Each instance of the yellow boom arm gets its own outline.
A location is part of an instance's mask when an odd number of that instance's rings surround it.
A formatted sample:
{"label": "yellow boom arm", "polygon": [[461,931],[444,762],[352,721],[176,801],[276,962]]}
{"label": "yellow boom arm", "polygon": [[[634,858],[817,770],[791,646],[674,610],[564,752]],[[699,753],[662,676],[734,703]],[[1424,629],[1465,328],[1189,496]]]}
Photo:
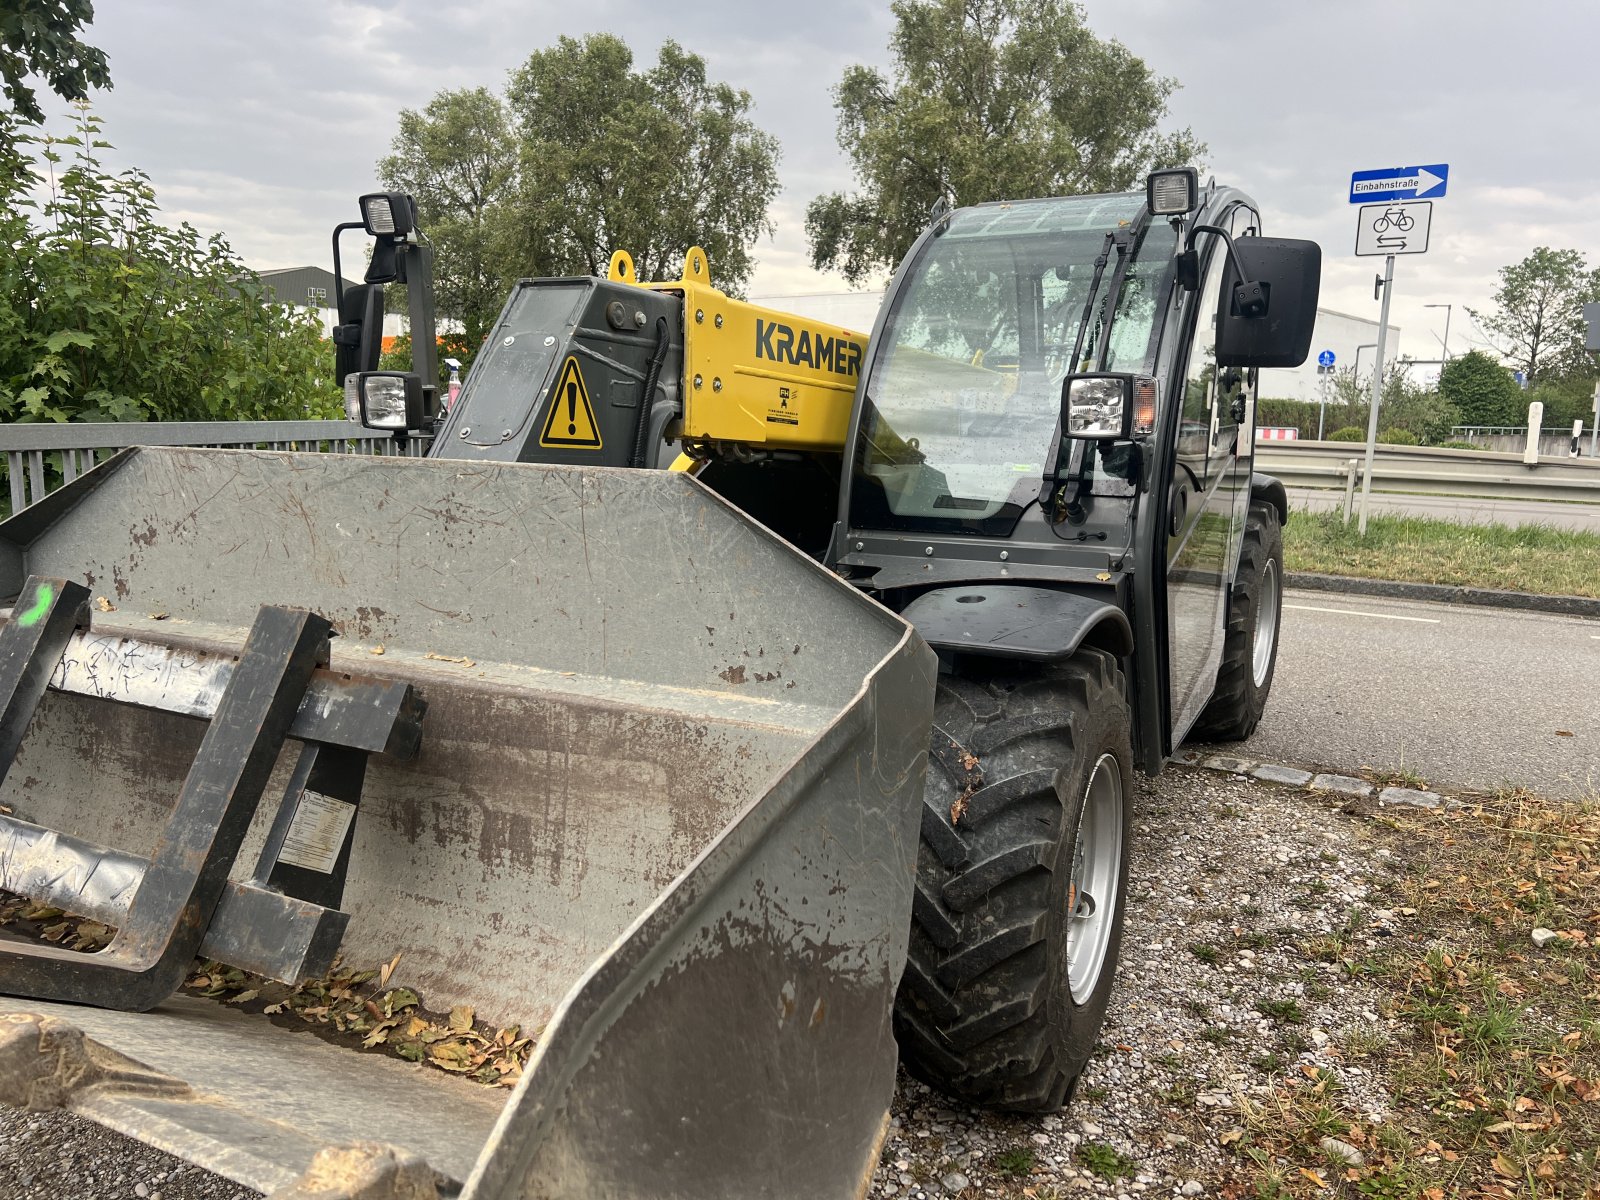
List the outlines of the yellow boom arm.
{"label": "yellow boom arm", "polygon": [[608,279],[683,297],[683,444],[710,452],[721,446],[738,445],[770,450],[841,451],[846,436],[855,389],[862,369],[868,339],[865,334],[734,299],[712,286],[706,252],[697,246],[688,251],[680,280],[644,283],[637,279],[631,258],[625,250],[613,253]]}

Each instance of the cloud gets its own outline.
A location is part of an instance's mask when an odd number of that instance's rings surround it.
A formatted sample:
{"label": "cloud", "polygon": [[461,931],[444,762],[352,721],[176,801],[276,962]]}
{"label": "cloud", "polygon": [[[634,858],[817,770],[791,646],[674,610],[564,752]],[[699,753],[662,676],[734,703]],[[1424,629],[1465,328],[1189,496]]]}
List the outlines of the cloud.
{"label": "cloud", "polygon": [[[283,3],[249,6],[142,0],[138,5],[100,4],[90,40],[109,54],[115,89],[95,99],[120,163],[148,171],[169,217],[225,234],[259,268],[326,262],[330,227],[354,216],[354,198],[374,184],[375,162],[387,151],[399,109],[420,107],[441,88],[502,87],[508,71],[560,36],[614,30],[646,64],[667,37],[706,57],[711,76],[750,91],[758,119],[784,146],[775,238],[758,246],[755,289],[771,293],[843,290],[842,280],[810,272],[803,233],[804,206],[815,194],[850,187],[849,163],[837,148],[830,90],[849,63],[888,64],[889,6],[832,0],[772,11],[737,0],[646,7],[620,0],[504,0]],[[1492,0],[1349,0],[1337,5],[1263,4],[1238,0],[1085,0],[1089,23],[1177,81],[1169,125],[1190,127],[1210,145],[1206,170],[1257,195],[1271,233],[1315,238],[1325,251],[1324,303],[1377,318],[1371,278],[1383,262],[1353,257],[1355,215],[1346,200],[1350,172],[1385,165],[1448,162],[1450,194],[1436,206],[1432,249],[1397,263],[1393,320],[1405,327],[1401,348],[1421,358],[1436,354],[1442,313],[1423,304],[1456,303],[1453,344],[1462,306],[1487,307],[1497,271],[1540,244],[1573,248],[1600,264],[1600,165],[1594,147],[1591,52],[1600,34],[1600,10],[1589,0],[1549,0],[1535,7]]]}

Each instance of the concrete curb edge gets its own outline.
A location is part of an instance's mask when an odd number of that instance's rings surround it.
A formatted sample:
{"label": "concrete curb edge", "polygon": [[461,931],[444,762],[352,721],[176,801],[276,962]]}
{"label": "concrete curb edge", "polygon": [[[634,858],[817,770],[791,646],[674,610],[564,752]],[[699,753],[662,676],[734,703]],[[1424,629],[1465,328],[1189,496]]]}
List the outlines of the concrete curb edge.
{"label": "concrete curb edge", "polygon": [[1600,599],[1572,596],[1529,593],[1459,586],[1426,584],[1298,572],[1285,572],[1285,587],[1340,593],[1524,610],[1600,619]]}

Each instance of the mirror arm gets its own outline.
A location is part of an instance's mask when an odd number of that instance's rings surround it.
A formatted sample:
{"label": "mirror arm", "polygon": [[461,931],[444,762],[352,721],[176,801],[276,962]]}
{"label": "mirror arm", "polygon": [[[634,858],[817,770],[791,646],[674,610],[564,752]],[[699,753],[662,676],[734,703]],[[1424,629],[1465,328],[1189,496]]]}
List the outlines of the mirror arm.
{"label": "mirror arm", "polygon": [[1221,238],[1238,280],[1234,290],[1234,299],[1243,315],[1249,317],[1266,316],[1268,302],[1267,295],[1259,283],[1248,278],[1236,254],[1232,238],[1226,230],[1213,225],[1196,225],[1190,230],[1185,243],[1185,254],[1193,253],[1197,235],[1205,233]]}

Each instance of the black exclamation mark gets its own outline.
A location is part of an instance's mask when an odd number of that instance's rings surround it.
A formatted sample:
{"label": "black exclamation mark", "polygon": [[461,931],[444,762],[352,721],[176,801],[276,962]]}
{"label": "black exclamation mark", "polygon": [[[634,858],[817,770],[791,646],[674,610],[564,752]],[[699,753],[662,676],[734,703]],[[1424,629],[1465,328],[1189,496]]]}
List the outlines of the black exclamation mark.
{"label": "black exclamation mark", "polygon": [[578,389],[575,381],[569,381],[567,385],[567,396],[569,412],[569,421],[568,430],[569,436],[576,436],[576,412]]}

